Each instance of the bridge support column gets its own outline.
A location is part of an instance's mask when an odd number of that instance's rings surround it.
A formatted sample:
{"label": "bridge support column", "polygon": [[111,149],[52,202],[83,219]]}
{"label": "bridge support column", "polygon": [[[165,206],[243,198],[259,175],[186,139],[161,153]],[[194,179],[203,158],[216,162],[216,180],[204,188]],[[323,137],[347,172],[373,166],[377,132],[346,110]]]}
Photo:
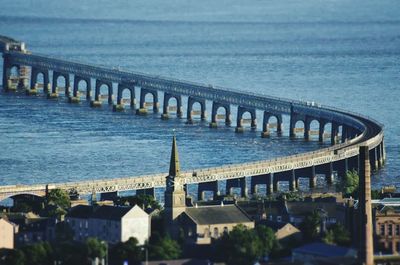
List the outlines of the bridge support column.
{"label": "bridge support column", "polygon": [[263,129],[261,135],[262,138],[266,138],[270,136],[270,131],[269,127],[270,127],[269,121],[271,117],[271,116],[275,116],[277,120],[276,128],[278,136],[282,134],[282,115],[280,114],[273,114],[266,111],[264,111],[263,118]]}
{"label": "bridge support column", "polygon": [[233,189],[236,188],[240,188],[241,190],[241,197],[247,197],[248,193],[247,185],[245,176],[241,178],[235,179],[230,179],[226,180],[226,191],[230,194],[228,195],[233,195]]}
{"label": "bridge support column", "polygon": [[154,113],[158,113],[159,110],[158,95],[157,91],[151,90],[145,88],[141,88],[140,97],[140,107],[137,111],[137,114],[142,115],[147,114],[147,110],[145,98],[147,94],[152,94],[153,98],[153,111]]}
{"label": "bridge support column", "polygon": [[380,167],[383,167],[385,162],[384,159],[384,145],[383,140],[379,146],[380,152]]}
{"label": "bridge support column", "polygon": [[199,103],[201,108],[200,113],[201,120],[205,120],[206,118],[206,107],[205,100],[201,99],[197,99],[193,97],[188,97],[187,116],[187,124],[193,124],[193,107],[194,103],[198,102]]}
{"label": "bridge support column", "polygon": [[104,201],[106,200],[113,201],[118,198],[118,191],[114,191],[116,192],[105,192],[100,194],[100,201]]}
{"label": "bridge support column", "polygon": [[291,174],[289,181],[289,191],[296,191],[297,189],[297,185],[296,174],[295,169],[292,169]]}
{"label": "bridge support column", "polygon": [[225,123],[228,127],[231,123],[231,121],[230,117],[231,113],[230,106],[229,104],[222,104],[217,102],[213,102],[212,109],[211,119],[210,128],[217,128],[218,109],[221,107],[225,109]]}
{"label": "bridge support column", "polygon": [[297,119],[296,115],[293,110],[293,107],[291,107],[290,119],[289,132],[289,137],[292,139],[296,137],[295,130],[295,125],[297,121]]}
{"label": "bridge support column", "polygon": [[256,123],[256,110],[254,109],[250,109],[239,106],[238,108],[237,115],[237,126],[234,132],[241,133],[244,131],[243,125],[243,121],[242,117],[245,112],[249,112],[251,116],[251,129],[255,130],[257,126]]}
{"label": "bridge support column", "polygon": [[372,167],[374,171],[375,171],[379,169],[378,154],[377,148],[376,147],[369,151],[373,154],[369,156],[371,157],[370,161],[371,160]]}
{"label": "bridge support column", "polygon": [[[253,176],[251,177],[250,186],[250,193],[251,195],[255,195],[259,194],[258,190],[257,185],[266,185],[267,193],[268,194],[267,176],[263,175],[258,175],[260,176]],[[271,187],[272,189],[272,186]]]}
{"label": "bridge support column", "polygon": [[348,127],[344,125],[343,124],[342,129],[341,142],[344,143],[347,141],[348,137]]}
{"label": "bridge support column", "polygon": [[330,123],[332,124],[331,131],[331,145],[335,145],[336,143],[336,141],[338,133],[338,127],[339,127],[337,123],[335,122]]}
{"label": "bridge support column", "polygon": [[101,107],[102,103],[102,99],[101,101],[100,96],[101,93],[100,88],[102,85],[106,85],[108,89],[108,104],[111,105],[113,104],[113,89],[112,82],[104,81],[97,79],[95,83],[95,97],[94,101],[91,101],[91,107]]}
{"label": "bridge support column", "polygon": [[319,126],[318,139],[319,143],[323,143],[324,141],[324,135],[326,122],[321,119],[319,121]]}
{"label": "bridge support column", "polygon": [[136,190],[136,195],[148,195],[154,198],[155,198],[155,188],[146,188],[148,189],[144,189]]}
{"label": "bridge support column", "polygon": [[207,182],[199,183],[198,186],[198,200],[203,200],[205,199],[204,194],[205,196],[205,191],[212,191],[213,193],[213,200],[217,200],[217,196],[219,196],[218,181],[213,181],[211,182]]}
{"label": "bridge support column", "polygon": [[37,68],[33,67],[31,69],[30,88],[29,86],[26,90],[26,94],[29,95],[36,95],[37,93],[37,76],[39,72],[39,70]]}
{"label": "bridge support column", "polygon": [[113,106],[113,111],[123,111],[124,109],[124,105],[122,101],[123,97],[123,91],[126,89],[128,89],[130,93],[130,108],[133,109],[135,108],[136,101],[135,94],[135,89],[133,84],[132,86],[134,87],[129,87],[132,85],[123,84],[119,83],[118,85],[117,100],[117,104]]}
{"label": "bridge support column", "polygon": [[163,112],[161,116],[162,119],[168,119],[169,117],[169,101],[171,98],[175,98],[177,102],[176,111],[177,117],[181,118],[182,116],[182,100],[180,95],[173,95],[168,93],[164,93],[163,110]]}
{"label": "bridge support column", "polygon": [[2,79],[3,89],[6,91],[8,91],[10,87],[8,82],[11,70],[9,55],[3,53],[3,60],[4,58],[3,65],[3,74]]}
{"label": "bridge support column", "polygon": [[267,195],[272,195],[276,190],[277,192],[277,185],[275,188],[274,181],[274,173],[270,173],[269,175],[268,173],[267,180]]}
{"label": "bridge support column", "polygon": [[312,189],[316,187],[317,185],[317,178],[316,173],[315,166],[311,166],[311,173],[309,179],[309,185],[310,189]]}
{"label": "bridge support column", "polygon": [[308,117],[305,118],[304,127],[304,139],[307,141],[309,141],[310,137],[310,126],[312,119]]}
{"label": "bridge support column", "polygon": [[328,185],[332,185],[334,182],[334,175],[333,164],[331,161],[328,166],[329,166],[328,170],[325,176],[326,176],[326,181]]}
{"label": "bridge support column", "polygon": [[81,80],[85,81],[86,85],[86,94],[85,96],[87,101],[90,101],[91,97],[91,79],[89,78],[84,78],[76,75],[74,76],[73,93],[73,97],[71,98],[71,102],[74,103],[76,103],[80,101],[80,96],[78,95],[79,91],[79,84]]}

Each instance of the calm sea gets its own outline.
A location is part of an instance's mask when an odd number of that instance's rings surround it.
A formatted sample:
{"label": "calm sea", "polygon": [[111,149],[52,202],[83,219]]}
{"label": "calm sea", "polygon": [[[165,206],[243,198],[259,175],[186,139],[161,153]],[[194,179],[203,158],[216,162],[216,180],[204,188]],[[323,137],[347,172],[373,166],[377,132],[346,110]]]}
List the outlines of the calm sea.
{"label": "calm sea", "polygon": [[[222,86],[287,98],[307,100],[362,113],[370,116],[385,124],[385,135],[388,159],[386,167],[372,179],[375,186],[393,184],[400,188],[400,161],[399,157],[400,129],[400,1],[343,0],[321,1],[206,0],[202,1],[186,0],[113,1],[97,0],[62,1],[36,0],[2,0],[0,4],[0,33],[26,42],[29,50],[59,57]],[[290,141],[286,134],[282,137],[273,136],[269,139],[261,139],[258,132],[247,132],[242,135],[235,134],[233,128],[208,129],[206,122],[187,126],[184,119],[160,120],[159,114],[141,117],[128,113],[112,113],[109,109],[95,110],[85,105],[71,106],[62,99],[55,101],[0,93],[0,185],[22,183],[38,183],[127,176],[168,171],[168,167],[172,128],[176,129],[183,170],[187,169],[266,159],[321,148],[316,142]]]}

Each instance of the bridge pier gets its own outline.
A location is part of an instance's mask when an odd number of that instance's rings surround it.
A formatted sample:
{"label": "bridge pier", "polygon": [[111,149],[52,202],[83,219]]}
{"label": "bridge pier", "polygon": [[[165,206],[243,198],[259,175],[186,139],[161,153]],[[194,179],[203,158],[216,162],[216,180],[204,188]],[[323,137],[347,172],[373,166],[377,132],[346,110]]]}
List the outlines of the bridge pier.
{"label": "bridge pier", "polygon": [[201,201],[205,199],[204,196],[205,191],[212,191],[213,193],[213,200],[216,200],[218,195],[219,195],[218,182],[219,181],[210,181],[212,182],[207,182],[199,183],[198,186],[198,192],[197,190],[198,196],[198,200]]}
{"label": "bridge pier", "polygon": [[310,171],[309,184],[309,188],[311,189],[316,188],[317,184],[317,179],[315,166],[311,166],[310,169],[311,173]]}
{"label": "bridge pier", "polygon": [[9,60],[10,55],[3,53],[3,72],[2,79],[3,89],[6,91],[8,91],[10,87],[9,86],[9,78],[11,70],[10,59]]}
{"label": "bridge pier", "polygon": [[209,128],[217,128],[217,123],[218,109],[221,107],[225,109],[225,123],[228,127],[231,123],[230,117],[231,113],[230,105],[228,104],[222,104],[214,101],[212,107],[211,122],[209,126],[211,127]]}
{"label": "bridge pier", "polygon": [[276,117],[277,121],[276,128],[278,136],[282,134],[282,115],[280,114],[273,114],[269,112],[265,111],[264,110],[263,119],[263,127],[261,135],[262,138],[266,138],[270,136],[270,129],[269,120],[272,116]]}
{"label": "bridge pier", "polygon": [[336,143],[338,132],[338,127],[339,127],[338,123],[337,123],[333,121],[331,124],[332,124],[331,131],[331,145],[335,145]]}
{"label": "bridge pier", "polygon": [[130,94],[130,108],[133,109],[135,108],[136,101],[135,92],[135,88],[130,85],[119,83],[118,85],[117,100],[117,104],[113,106],[113,111],[124,111],[124,105],[122,102],[123,96],[123,92],[125,89],[129,90]]}
{"label": "bridge pier", "polygon": [[244,113],[249,112],[251,116],[251,129],[255,130],[257,126],[256,121],[256,111],[255,109],[251,109],[239,106],[238,108],[237,115],[237,125],[235,131],[235,132],[240,133],[244,132],[243,122],[243,118],[242,118]]}
{"label": "bridge pier", "polygon": [[86,84],[86,94],[85,96],[87,101],[90,101],[91,97],[91,80],[90,78],[86,78],[75,75],[74,77],[73,90],[73,94],[71,99],[70,100],[71,103],[78,103],[80,100],[80,96],[78,95],[79,91],[79,85],[80,81],[84,81]]}
{"label": "bridge pier", "polygon": [[145,189],[142,189],[136,190],[136,195],[148,195],[154,198],[155,198],[155,188],[149,188]]}
{"label": "bridge pier", "polygon": [[341,142],[344,143],[348,140],[348,128],[345,124],[344,126],[343,124],[342,129]]}
{"label": "bridge pier", "polygon": [[198,102],[200,104],[201,110],[200,112],[201,120],[205,120],[206,118],[206,107],[205,100],[199,99],[197,99],[193,97],[188,97],[187,116],[187,123],[189,124],[193,124],[193,107],[194,103]]}
{"label": "bridge pier", "polygon": [[296,191],[298,188],[297,182],[295,169],[292,169],[290,173],[289,186],[289,191]]}
{"label": "bridge pier", "polygon": [[58,96],[58,90],[57,81],[60,76],[61,76],[64,78],[65,82],[65,96],[69,97],[70,83],[70,79],[69,74],[60,73],[60,72],[53,71],[52,86],[51,92],[52,93],[48,94],[48,98],[57,98]]}
{"label": "bridge pier", "polygon": [[325,175],[326,181],[328,186],[333,184],[334,182],[334,171],[333,164],[331,161],[328,165],[328,170],[325,171]]}
{"label": "bridge pier", "polygon": [[322,119],[319,119],[319,126],[318,139],[319,143],[323,143],[324,141],[324,137],[325,129],[326,121]]}
{"label": "bridge pier", "polygon": [[269,176],[264,175],[260,175],[258,176],[252,176],[250,182],[250,194],[253,195],[257,195],[258,193],[257,185],[266,185],[267,194],[268,192],[267,177]]}
{"label": "bridge pier", "polygon": [[49,80],[49,71],[47,70],[40,69],[33,67],[31,69],[30,88],[29,87],[26,91],[28,95],[34,95],[38,93],[37,90],[38,86],[37,82],[37,78],[38,74],[42,73],[43,75],[43,90],[45,94],[48,94],[49,90],[50,83]]}
{"label": "bridge pier", "polygon": [[100,193],[100,201],[104,201],[106,200],[113,201],[118,198],[118,191],[113,191],[115,192],[108,192]]}
{"label": "bridge pier", "polygon": [[97,79],[96,78],[95,85],[95,97],[93,102],[92,100],[90,104],[92,108],[93,107],[101,107],[102,103],[102,101],[100,98],[100,88],[102,85],[106,85],[108,89],[108,104],[111,105],[113,104],[113,89],[112,82],[104,81]]}
{"label": "bridge pier", "polygon": [[241,197],[247,197],[248,193],[247,183],[246,182],[246,178],[244,177],[236,179],[230,179],[226,180],[226,190],[229,195],[233,195],[233,189],[236,188],[240,188],[241,190]]}
{"label": "bridge pier", "polygon": [[168,93],[164,93],[163,108],[163,112],[161,116],[162,119],[168,119],[169,117],[169,101],[171,98],[175,98],[177,102],[177,107],[176,111],[177,117],[181,118],[182,116],[182,99],[180,95],[173,95]]}
{"label": "bridge pier", "polygon": [[310,126],[313,119],[310,117],[306,116],[304,123],[304,139],[307,141],[311,140],[310,139]]}
{"label": "bridge pier", "polygon": [[136,113],[140,115],[144,115],[147,114],[147,110],[145,98],[147,94],[151,94],[153,97],[153,112],[158,114],[159,108],[158,94],[157,91],[146,89],[148,88],[141,88],[140,97],[140,102],[139,104],[140,106]]}

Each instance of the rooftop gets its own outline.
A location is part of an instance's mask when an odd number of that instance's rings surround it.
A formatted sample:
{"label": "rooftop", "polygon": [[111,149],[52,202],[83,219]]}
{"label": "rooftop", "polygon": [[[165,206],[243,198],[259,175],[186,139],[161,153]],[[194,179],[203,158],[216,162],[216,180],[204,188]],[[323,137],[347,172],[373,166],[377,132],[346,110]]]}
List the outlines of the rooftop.
{"label": "rooftop", "polygon": [[199,225],[216,224],[241,223],[248,222],[252,222],[249,216],[236,205],[219,205],[217,206],[210,206],[192,207],[186,208],[185,212],[195,223]]}
{"label": "rooftop", "polygon": [[330,245],[323,243],[312,243],[300,247],[298,248],[293,249],[292,253],[298,253],[312,255],[320,257],[342,257],[351,255],[354,250],[347,248],[338,246]]}

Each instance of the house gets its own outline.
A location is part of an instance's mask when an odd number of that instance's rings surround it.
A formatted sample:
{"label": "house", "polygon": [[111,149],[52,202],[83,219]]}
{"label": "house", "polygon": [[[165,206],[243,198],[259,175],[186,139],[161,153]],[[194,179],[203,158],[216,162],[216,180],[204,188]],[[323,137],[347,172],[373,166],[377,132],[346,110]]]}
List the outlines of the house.
{"label": "house", "polygon": [[18,234],[16,236],[16,243],[18,246],[22,245],[35,243],[45,241],[54,241],[56,237],[56,225],[58,222],[56,218],[35,218],[31,220],[26,220],[25,223],[20,225]]}
{"label": "house", "polygon": [[225,232],[230,232],[236,226],[241,224],[249,228],[254,228],[254,222],[238,205],[225,205],[222,203],[218,205],[196,206],[189,206],[187,203],[186,194],[184,186],[184,179],[180,174],[180,167],[175,135],[173,139],[170,164],[169,174],[166,178],[165,205],[164,217],[166,229],[173,238],[178,238],[183,229],[186,243],[200,245],[210,244],[212,238],[217,239]]}
{"label": "house", "polygon": [[95,237],[101,240],[107,241],[109,243],[126,242],[130,237],[134,237],[138,240],[139,244],[144,244],[146,240],[150,237],[151,219],[149,215],[138,206],[130,207],[107,206],[107,205],[98,206],[79,205],[72,208],[65,218],[66,223],[69,225],[74,232],[74,239],[78,241],[83,241],[90,237]]}
{"label": "house", "polygon": [[13,249],[14,247],[14,236],[17,231],[18,227],[16,225],[4,218],[0,218],[0,248]]}
{"label": "house", "polygon": [[377,248],[383,252],[387,252],[392,254],[396,254],[400,253],[400,198],[385,198],[379,201],[375,200],[372,201],[374,217],[375,237],[378,244]]}
{"label": "house", "polygon": [[276,239],[281,242],[287,242],[291,240],[299,240],[302,238],[301,231],[290,223],[286,222],[277,222],[266,220],[262,220],[258,222],[257,221],[257,225],[262,225],[270,228],[274,230],[275,232]]}
{"label": "house", "polygon": [[309,262],[317,259],[324,258],[347,257],[351,257],[353,258],[357,256],[357,251],[353,249],[320,243],[309,243],[311,244],[304,245],[298,248],[292,249],[292,261],[296,261]]}
{"label": "house", "polygon": [[249,216],[235,204],[231,205],[225,205],[222,203],[221,205],[207,206],[201,206],[187,207],[184,212],[180,217],[180,223],[183,228],[185,237],[188,243],[201,244],[210,244],[212,238],[217,239],[224,233],[230,232],[233,228],[239,224],[241,224],[249,228],[254,228],[254,221],[251,220]]}

